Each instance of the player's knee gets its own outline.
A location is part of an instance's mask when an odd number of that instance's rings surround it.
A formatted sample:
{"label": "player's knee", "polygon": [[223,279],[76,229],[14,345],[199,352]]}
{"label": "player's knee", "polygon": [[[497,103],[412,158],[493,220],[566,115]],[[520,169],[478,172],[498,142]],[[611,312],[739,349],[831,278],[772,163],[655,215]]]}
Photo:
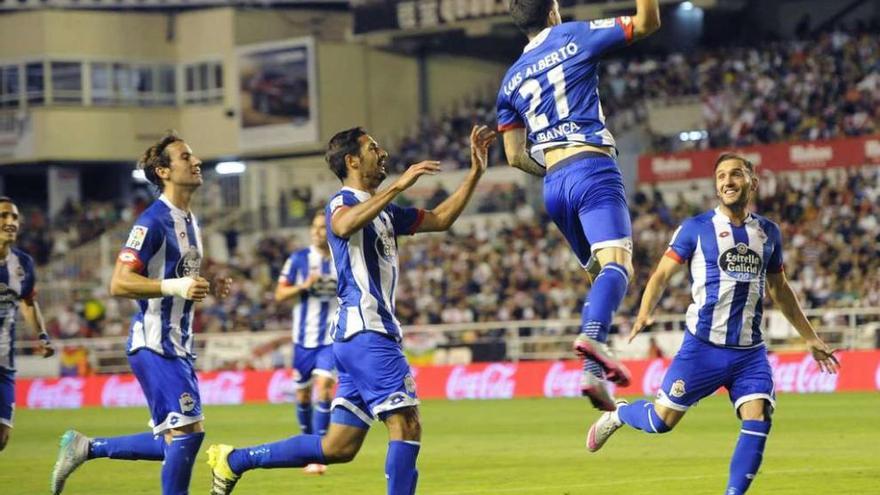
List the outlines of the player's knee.
{"label": "player's knee", "polygon": [[323,446],[323,452],[325,459],[328,463],[345,463],[349,462],[355,458],[360,448],[360,444],[350,442],[346,443],[336,442],[326,442]]}
{"label": "player's knee", "polygon": [[386,420],[391,438],[405,440],[420,441],[422,431],[418,409],[417,407],[409,407],[393,412]]}

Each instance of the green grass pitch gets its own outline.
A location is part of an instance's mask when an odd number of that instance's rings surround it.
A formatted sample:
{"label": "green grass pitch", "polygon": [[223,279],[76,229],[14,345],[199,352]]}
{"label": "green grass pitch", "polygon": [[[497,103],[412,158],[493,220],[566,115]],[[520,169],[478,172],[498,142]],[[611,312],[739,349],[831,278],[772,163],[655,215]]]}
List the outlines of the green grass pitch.
{"label": "green grass pitch", "polygon": [[[653,436],[627,429],[620,430],[597,455],[583,449],[585,430],[597,415],[583,399],[551,399],[491,401],[425,401],[422,407],[424,434],[419,464],[420,472],[419,495],[565,495],[611,493],[616,494],[721,494],[725,487],[729,459],[740,428],[725,396],[713,396],[691,410],[676,430],[667,435]],[[780,396],[764,463],[750,493],[779,495],[788,494],[880,494],[880,393]],[[116,435],[144,431],[147,412],[145,408],[62,411],[19,410],[10,445],[0,455],[0,491],[5,495],[47,493],[49,473],[55,457],[59,434],[69,426],[91,435]],[[386,434],[383,424],[375,425],[358,457],[351,464],[332,466],[323,477],[305,476],[300,469],[257,470],[246,474],[236,489],[237,494],[354,494],[385,494],[384,465]],[[277,440],[296,432],[293,405],[207,407],[207,437],[193,475],[191,494],[208,494],[210,483],[204,450],[210,442],[244,445]],[[64,494],[158,494],[160,464],[156,462],[132,462],[100,459],[87,463],[71,477]]]}

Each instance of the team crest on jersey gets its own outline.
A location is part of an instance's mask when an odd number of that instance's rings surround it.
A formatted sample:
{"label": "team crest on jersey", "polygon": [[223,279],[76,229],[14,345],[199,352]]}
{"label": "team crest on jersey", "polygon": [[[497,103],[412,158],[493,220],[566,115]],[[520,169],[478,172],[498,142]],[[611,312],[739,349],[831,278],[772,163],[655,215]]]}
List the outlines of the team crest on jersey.
{"label": "team crest on jersey", "polygon": [[679,379],[675,381],[672,385],[670,389],[670,396],[679,398],[685,395],[686,392],[684,380]]}
{"label": "team crest on jersey", "polygon": [[718,261],[719,268],[736,280],[741,281],[750,281],[758,278],[762,267],[762,260],[760,255],[750,248],[747,244],[741,242],[736,244],[733,248],[727,250],[720,254]]}
{"label": "team crest on jersey", "polygon": [[188,413],[192,411],[195,407],[196,403],[192,396],[188,393],[184,393],[180,395],[179,402],[180,408],[182,413]]}
{"label": "team crest on jersey", "polygon": [[376,237],[375,248],[378,254],[387,260],[391,260],[396,257],[396,246],[395,241],[389,229],[385,226],[384,222],[380,222],[382,226],[377,226],[376,230]]}
{"label": "team crest on jersey", "polygon": [[148,231],[148,228],[140,225],[135,225],[132,230],[124,247],[130,248],[136,250],[140,250],[142,247]]}
{"label": "team crest on jersey", "polygon": [[198,277],[200,272],[201,256],[197,248],[192,245],[181,257],[176,265],[175,272],[177,277]]}

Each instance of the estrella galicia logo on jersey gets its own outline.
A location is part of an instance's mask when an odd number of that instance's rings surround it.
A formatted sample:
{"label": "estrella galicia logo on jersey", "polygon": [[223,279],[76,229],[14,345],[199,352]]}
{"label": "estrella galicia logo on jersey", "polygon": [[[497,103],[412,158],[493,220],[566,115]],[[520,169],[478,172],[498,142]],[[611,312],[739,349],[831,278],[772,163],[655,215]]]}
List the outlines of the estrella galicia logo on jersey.
{"label": "estrella galicia logo on jersey", "polygon": [[394,239],[386,229],[376,229],[376,238],[375,247],[378,254],[385,259],[390,261],[396,257],[396,248]]}
{"label": "estrella galicia logo on jersey", "polygon": [[761,256],[744,243],[740,242],[732,248],[721,253],[718,259],[718,265],[723,271],[733,278],[739,281],[749,281],[757,279],[760,273],[762,266],[762,261]]}
{"label": "estrella galicia logo on jersey", "polygon": [[16,301],[19,299],[19,295],[10,287],[4,283],[0,283],[0,305],[4,310],[10,307],[15,305]]}
{"label": "estrella galicia logo on jersey", "polygon": [[199,276],[201,260],[201,255],[196,247],[191,246],[180,258],[175,268],[175,273],[177,277],[190,277],[194,278]]}
{"label": "estrella galicia logo on jersey", "polygon": [[321,276],[310,289],[310,293],[316,297],[327,298],[335,297],[337,288],[337,279],[329,276]]}
{"label": "estrella galicia logo on jersey", "polygon": [[185,392],[180,395],[179,402],[180,408],[182,413],[188,413],[192,411],[195,407],[195,401],[190,394]]}

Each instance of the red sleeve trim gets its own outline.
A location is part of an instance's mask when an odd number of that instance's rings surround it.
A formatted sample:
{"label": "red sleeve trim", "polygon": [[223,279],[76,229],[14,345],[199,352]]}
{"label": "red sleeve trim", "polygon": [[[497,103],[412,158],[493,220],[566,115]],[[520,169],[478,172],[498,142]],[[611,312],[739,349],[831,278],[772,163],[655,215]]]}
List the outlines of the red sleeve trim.
{"label": "red sleeve trim", "polygon": [[278,281],[278,285],[281,287],[288,287],[292,285],[287,279],[287,278],[283,276],[281,277],[280,277]]}
{"label": "red sleeve trim", "polygon": [[410,230],[409,235],[415,234],[422,223],[424,219],[425,215],[425,210],[420,208],[417,213],[417,217],[415,222]]}
{"label": "red sleeve trim", "polygon": [[514,129],[519,128],[523,128],[526,126],[522,122],[515,121],[505,124],[499,124],[497,128],[498,132],[503,132]]}
{"label": "red sleeve trim", "polygon": [[339,211],[344,208],[349,208],[349,206],[347,205],[341,204],[333,209],[330,216],[332,217]]}
{"label": "red sleeve trim", "polygon": [[141,272],[144,267],[144,263],[140,260],[139,253],[132,249],[126,248],[121,250],[117,258],[119,262],[130,267],[137,272]]}
{"label": "red sleeve trim", "polygon": [[623,30],[626,42],[631,43],[634,37],[634,25],[630,16],[622,16],[616,18],[616,24]]}
{"label": "red sleeve trim", "polygon": [[679,264],[684,264],[686,260],[684,259],[677,253],[672,249],[670,248],[665,252],[665,256],[666,256],[672,259]]}

